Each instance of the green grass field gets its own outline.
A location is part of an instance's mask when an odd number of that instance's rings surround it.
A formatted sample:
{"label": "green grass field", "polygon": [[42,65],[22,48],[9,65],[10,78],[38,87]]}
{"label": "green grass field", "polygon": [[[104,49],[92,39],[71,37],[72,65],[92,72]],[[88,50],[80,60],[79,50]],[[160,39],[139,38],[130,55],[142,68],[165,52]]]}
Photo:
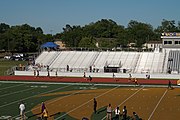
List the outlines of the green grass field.
{"label": "green grass field", "polygon": [[[60,92],[85,89],[90,89],[89,85],[88,84],[84,85],[63,84],[48,84],[30,83],[25,82],[23,83],[6,83],[0,82],[0,116],[11,116],[14,118],[18,117],[19,113],[19,104],[22,100],[25,104],[26,108],[26,116],[27,116],[31,117],[28,119],[33,120],[37,119],[36,118],[32,113],[31,110],[33,107],[39,104],[44,101],[49,100],[53,98],[60,97],[64,96],[63,95],[59,95],[44,97],[39,95],[56,92]],[[113,86],[112,87],[104,86],[97,86],[97,89],[104,88],[112,88]],[[64,117],[69,120],[72,119],[72,120],[74,119],[67,115]],[[54,117],[58,117],[59,116],[58,114]],[[59,114],[62,115],[66,113],[64,113]],[[39,108],[38,108],[39,110],[41,109]]]}
{"label": "green grass field", "polygon": [[[40,105],[44,100],[48,105],[46,104],[56,120],[77,120],[77,119],[70,117],[75,115],[70,114],[77,111],[76,115],[80,115],[81,119],[84,111],[91,111],[89,115],[90,115],[91,120],[106,120],[106,107],[109,103],[109,100],[112,104],[114,109],[117,105],[121,105],[121,110],[124,105],[128,106],[129,115],[131,115],[132,111],[137,111],[143,119],[148,119],[150,118],[159,120],[163,120],[167,118],[175,120],[180,117],[179,112],[180,109],[179,104],[180,97],[179,96],[179,92],[180,88],[178,86],[173,90],[169,90],[165,87],[160,88],[155,86],[151,87],[139,86],[141,87],[129,86],[125,86],[117,84],[100,84],[78,83],[65,83],[41,82],[5,81],[0,81],[0,120],[4,116],[12,116],[13,120],[19,116],[19,105],[22,100],[25,104],[26,108],[26,116],[28,116],[29,120],[36,120],[37,116],[32,113],[31,111],[33,110],[35,114],[40,112]],[[98,100],[98,106],[101,106],[97,109],[98,114],[93,114],[93,99],[95,96]]]}
{"label": "green grass field", "polygon": [[8,60],[0,59],[0,76],[7,75],[6,71],[14,66],[18,66],[19,64],[26,65],[27,63],[27,61],[16,61]]}

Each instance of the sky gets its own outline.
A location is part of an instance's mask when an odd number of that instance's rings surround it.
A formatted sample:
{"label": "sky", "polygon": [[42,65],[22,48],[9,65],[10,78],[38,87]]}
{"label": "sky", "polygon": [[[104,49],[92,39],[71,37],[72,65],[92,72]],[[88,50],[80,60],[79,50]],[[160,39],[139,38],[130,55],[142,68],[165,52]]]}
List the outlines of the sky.
{"label": "sky", "polygon": [[62,32],[66,24],[70,24],[71,26],[76,25],[84,26],[102,19],[110,19],[114,21],[119,25],[127,26],[131,19],[136,21],[150,24],[155,28],[158,26],[160,26],[163,19],[170,20],[175,20],[176,24],[180,19],[180,0],[0,0],[0,23],[5,23],[11,26],[26,24],[28,24],[33,27],[41,27],[45,34],[54,34]]}

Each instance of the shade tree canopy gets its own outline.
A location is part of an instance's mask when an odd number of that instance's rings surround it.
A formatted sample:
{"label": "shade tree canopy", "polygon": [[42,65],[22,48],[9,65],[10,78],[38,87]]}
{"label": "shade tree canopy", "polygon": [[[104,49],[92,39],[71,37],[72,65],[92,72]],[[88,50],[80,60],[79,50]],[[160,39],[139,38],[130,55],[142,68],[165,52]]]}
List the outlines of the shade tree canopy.
{"label": "shade tree canopy", "polygon": [[[44,34],[42,29],[39,27],[36,28],[26,24],[11,26],[5,23],[0,23],[0,50],[10,51],[25,52],[33,52],[38,51],[38,50],[43,43],[48,42],[54,42],[55,39],[60,40],[67,45],[65,46],[68,47],[84,47],[95,48],[100,47],[98,48],[104,47],[111,48],[120,46],[122,47],[126,47],[130,43],[135,43],[135,47],[140,48],[141,48],[143,44],[149,41],[159,40],[160,42],[160,36],[162,32],[180,32],[180,23],[179,20],[177,25],[175,20],[169,20],[163,19],[160,24],[157,28],[153,28],[152,24],[141,22],[134,20],[129,21],[127,27],[118,24],[114,21],[110,19],[102,19],[96,22],[93,22],[83,26],[66,24],[62,32],[55,34],[57,35],[48,34]],[[98,43],[98,46],[95,44]]]}

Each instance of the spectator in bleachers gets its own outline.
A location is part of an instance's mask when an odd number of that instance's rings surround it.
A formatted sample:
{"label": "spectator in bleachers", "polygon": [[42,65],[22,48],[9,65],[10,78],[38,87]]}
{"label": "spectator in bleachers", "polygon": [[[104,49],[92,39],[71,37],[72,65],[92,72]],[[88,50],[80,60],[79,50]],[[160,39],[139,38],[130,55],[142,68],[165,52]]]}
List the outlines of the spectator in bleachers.
{"label": "spectator in bleachers", "polygon": [[92,72],[92,66],[90,66],[89,70],[90,68],[90,72]]}
{"label": "spectator in bleachers", "polygon": [[83,77],[85,80],[86,78],[86,72],[84,72]]}
{"label": "spectator in bleachers", "polygon": [[37,77],[39,77],[39,69],[37,69]]}
{"label": "spectator in bleachers", "polygon": [[67,65],[67,71],[69,71],[69,65]]}
{"label": "spectator in bleachers", "polygon": [[168,73],[171,74],[171,70],[172,71],[170,67],[168,67]]}
{"label": "spectator in bleachers", "polygon": [[49,71],[49,65],[47,65],[47,71]]}
{"label": "spectator in bleachers", "polygon": [[48,69],[47,73],[48,72],[47,76],[50,77],[50,71]]}
{"label": "spectator in bleachers", "polygon": [[95,68],[95,64],[93,67],[93,71],[94,73],[96,69]]}
{"label": "spectator in bleachers", "polygon": [[115,74],[113,72],[113,79],[115,79]]}
{"label": "spectator in bleachers", "polygon": [[55,74],[57,78],[58,75],[58,69],[56,69]]}
{"label": "spectator in bleachers", "polygon": [[36,75],[36,70],[34,70],[34,78]]}

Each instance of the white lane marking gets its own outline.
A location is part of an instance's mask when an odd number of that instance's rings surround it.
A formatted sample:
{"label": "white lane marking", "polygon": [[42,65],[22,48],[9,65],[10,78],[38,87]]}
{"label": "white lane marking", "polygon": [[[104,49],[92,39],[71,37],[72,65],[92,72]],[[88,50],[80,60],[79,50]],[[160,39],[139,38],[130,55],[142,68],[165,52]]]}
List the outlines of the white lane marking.
{"label": "white lane marking", "polygon": [[[38,94],[37,94],[33,96],[31,96],[20,100],[23,101],[29,99],[38,95],[45,94],[59,90],[72,86],[73,85],[69,85],[55,89],[51,90]],[[19,102],[19,100],[18,100],[16,101],[15,101],[11,103],[8,104],[8,105]],[[15,118],[19,116],[20,115],[17,115],[12,118]],[[31,110],[27,111],[25,113],[31,112]],[[33,108],[35,109],[39,109],[39,107],[35,107],[37,108]],[[7,106],[7,105],[6,104],[6,106]],[[1,107],[1,106],[0,105],[0,107]],[[4,107],[4,106],[3,105],[3,107]]]}
{"label": "white lane marking", "polygon": [[15,85],[3,88],[0,89],[1,90],[7,89],[15,87],[25,85],[23,84],[17,84],[19,85]]}
{"label": "white lane marking", "polygon": [[148,119],[149,120],[150,120],[157,108],[162,100],[166,94],[168,90],[167,88],[166,90],[158,102],[151,114]]}
{"label": "white lane marking", "polygon": [[[10,105],[16,103],[20,101],[23,101],[34,97],[41,94],[45,94],[51,92],[61,89],[63,88],[58,88],[53,90],[52,90],[40,93],[32,96],[28,97],[18,100],[15,101],[4,105],[1,105],[0,108]],[[69,84],[68,88],[70,86]],[[65,87],[67,87],[66,85]]]}
{"label": "white lane marking", "polygon": [[[127,98],[120,104],[118,105],[120,106],[130,99],[132,97],[135,95],[145,87],[143,87],[137,91]],[[101,119],[102,120],[103,120],[107,117],[106,116]]]}
{"label": "white lane marking", "polygon": [[[61,116],[55,119],[56,120],[57,120],[63,117],[72,112],[85,105],[93,100],[94,99],[91,99],[86,102],[82,104],[71,110],[67,112]],[[116,87],[109,90],[97,96],[96,98],[100,97],[108,93],[109,92],[110,92],[118,88],[120,86],[116,86]]]}
{"label": "white lane marking", "polygon": [[1,95],[0,96],[1,97],[2,97],[14,94],[23,92],[34,89],[36,88],[30,88],[28,89],[18,91],[5,94]]}

